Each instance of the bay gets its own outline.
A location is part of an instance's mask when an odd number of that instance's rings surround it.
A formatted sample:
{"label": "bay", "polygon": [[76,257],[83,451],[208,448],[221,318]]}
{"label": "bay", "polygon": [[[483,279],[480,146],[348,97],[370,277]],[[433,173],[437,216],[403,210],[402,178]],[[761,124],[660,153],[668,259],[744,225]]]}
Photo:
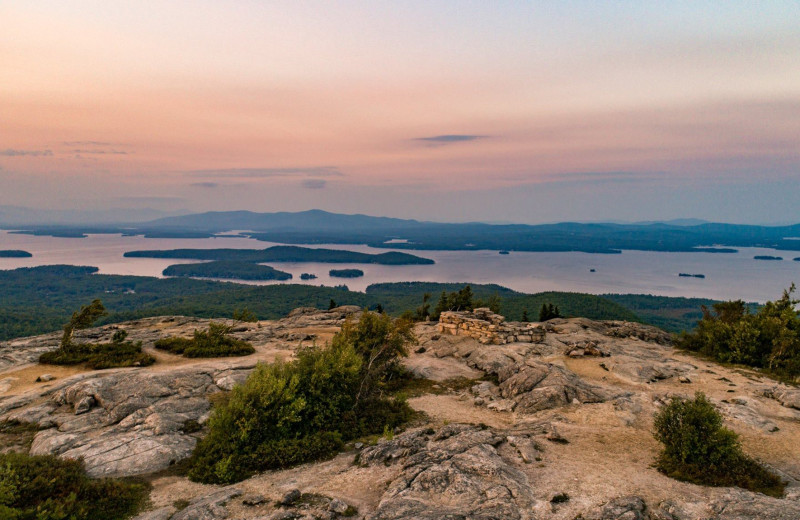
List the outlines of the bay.
{"label": "bay", "polygon": [[[386,266],[366,264],[286,263],[267,264],[294,275],[291,281],[246,282],[259,284],[296,283],[323,285],[346,285],[352,290],[362,291],[372,283],[412,281],[494,283],[522,292],[569,291],[597,294],[610,293],[629,293],[744,300],[761,302],[776,298],[793,282],[800,282],[800,262],[791,261],[799,253],[759,248],[740,248],[738,253],[723,254],[628,251],[614,255],[573,252],[513,252],[502,256],[496,251],[415,251],[332,244],[312,246],[375,253],[390,251],[403,251],[435,260],[435,265]],[[124,258],[125,251],[150,249],[201,248],[239,248],[262,249],[276,244],[235,236],[200,239],[165,239],[101,234],[80,238],[65,238],[14,234],[0,230],[0,249],[22,249],[33,253],[33,258],[0,258],[0,269],[60,264],[97,266],[102,274],[118,274],[162,277],[162,271],[170,265],[195,261],[174,259]],[[333,278],[328,275],[329,269],[358,268],[365,272],[365,277],[354,279]],[[758,261],[753,256],[782,256],[784,261]],[[306,281],[300,280],[301,273],[315,273],[319,278]],[[679,273],[703,274],[706,278],[678,277]]]}

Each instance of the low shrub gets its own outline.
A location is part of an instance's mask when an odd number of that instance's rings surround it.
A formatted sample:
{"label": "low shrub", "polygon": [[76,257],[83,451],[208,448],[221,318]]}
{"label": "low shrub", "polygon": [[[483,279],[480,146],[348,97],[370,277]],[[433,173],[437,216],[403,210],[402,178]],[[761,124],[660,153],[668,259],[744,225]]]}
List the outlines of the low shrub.
{"label": "low shrub", "polygon": [[85,363],[89,368],[96,369],[141,366],[147,366],[155,363],[155,358],[143,352],[141,346],[141,342],[133,343],[125,340],[127,336],[127,332],[121,329],[114,332],[111,343],[97,344],[77,344],[73,342],[74,331],[88,328],[98,319],[107,314],[105,308],[99,299],[95,299],[91,304],[84,306],[73,314],[69,322],[64,325],[62,339],[58,350],[42,354],[39,358],[39,362],[43,364],[62,365],[73,365]]}
{"label": "low shrub", "polygon": [[209,420],[209,434],[197,444],[192,457],[191,479],[208,483],[229,483],[239,481],[259,471],[282,468],[335,455],[347,441],[365,435],[393,429],[409,419],[413,413],[405,401],[384,395],[385,379],[395,366],[397,357],[405,353],[405,344],[411,336],[409,324],[393,321],[388,316],[365,312],[358,324],[347,322],[328,347],[310,347],[299,350],[295,360],[268,365],[260,364],[243,385],[234,387],[227,400],[215,408]]}
{"label": "low shrub", "polygon": [[141,342],[133,343],[129,342],[117,343],[112,342],[103,344],[73,344],[67,349],[61,348],[55,351],[45,353],[40,356],[39,362],[43,364],[60,365],[73,365],[85,363],[89,367],[96,370],[110,368],[142,366],[148,366],[155,363],[155,358],[142,351]]}
{"label": "low shrub", "polygon": [[713,486],[735,486],[777,497],[782,496],[785,485],[778,476],[771,473],[743,453],[736,433],[722,425],[722,416],[704,394],[698,392],[693,399],[675,398],[655,416],[654,436],[665,446],[657,461],[657,468],[670,477],[698,484]]}
{"label": "low shrub", "polygon": [[174,337],[161,339],[155,342],[155,348],[186,357],[193,358],[226,357],[231,356],[244,356],[254,353],[255,349],[247,342],[230,336],[232,327],[221,323],[211,322],[207,330],[195,330],[192,338],[184,338]]}
{"label": "low shrub", "polygon": [[112,479],[91,479],[86,475],[82,462],[53,456],[34,456],[18,453],[0,454],[0,518],[11,520],[53,520],[57,519],[86,520],[101,519],[112,520],[128,518],[135,513],[147,498],[149,487],[141,482]]}
{"label": "low shrub", "polygon": [[754,314],[742,300],[714,303],[711,309],[702,306],[703,316],[692,333],[683,333],[678,340],[679,347],[698,352],[722,362],[747,365],[764,369],[779,377],[791,380],[800,379],[800,311],[796,310],[799,302],[792,297],[795,287],[793,283],[790,288],[784,291],[782,297],[775,301],[769,301]]}

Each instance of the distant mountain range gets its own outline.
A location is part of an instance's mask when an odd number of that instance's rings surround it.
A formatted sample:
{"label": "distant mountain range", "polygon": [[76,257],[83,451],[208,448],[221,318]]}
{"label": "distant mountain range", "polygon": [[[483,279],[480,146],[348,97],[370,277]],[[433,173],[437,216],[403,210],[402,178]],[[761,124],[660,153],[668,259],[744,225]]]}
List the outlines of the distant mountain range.
{"label": "distant mountain range", "polygon": [[322,231],[373,230],[412,228],[422,225],[419,221],[384,217],[377,217],[358,214],[351,215],[332,213],[321,210],[310,210],[298,212],[259,213],[247,211],[212,212],[160,218],[140,225],[152,229],[167,229],[222,232],[233,230],[264,231],[278,230],[287,231],[299,231],[303,230]]}
{"label": "distant mountain range", "polygon": [[800,250],[800,224],[785,226],[764,226],[712,223],[683,220],[669,222],[625,224],[605,223],[565,223],[537,225],[464,223],[452,224],[360,215],[345,215],[316,210],[298,212],[258,213],[246,211],[212,212],[160,218],[146,222],[123,225],[33,225],[25,227],[24,233],[74,237],[89,233],[143,234],[149,237],[174,238],[202,238],[233,231],[259,240],[288,244],[366,244],[370,246],[417,250],[579,251],[594,253],[618,253],[624,250],[676,251],[730,253],[737,247],[760,247],[794,251]]}

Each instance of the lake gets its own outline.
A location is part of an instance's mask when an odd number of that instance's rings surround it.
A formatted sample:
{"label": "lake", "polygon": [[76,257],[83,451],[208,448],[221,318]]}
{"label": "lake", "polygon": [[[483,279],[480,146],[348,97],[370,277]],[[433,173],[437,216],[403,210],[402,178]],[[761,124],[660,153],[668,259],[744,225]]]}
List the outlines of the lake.
{"label": "lake", "polygon": [[[496,251],[417,251],[399,250],[436,260],[436,265],[388,266],[366,264],[270,263],[274,268],[291,273],[295,279],[287,282],[251,282],[260,284],[283,283],[299,283],[321,285],[346,285],[352,290],[362,291],[370,284],[382,282],[418,281],[494,283],[522,292],[571,291],[597,294],[608,293],[639,293],[669,296],[704,297],[718,299],[741,299],[760,302],[777,298],[793,281],[800,282],[800,262],[791,261],[800,253],[758,248],[740,248],[738,253],[726,254],[625,251],[621,254],[609,255],[574,252],[543,253],[539,252],[513,252],[502,256]],[[277,244],[232,236],[201,239],[162,239],[115,235],[91,235],[86,238],[63,238],[12,234],[0,230],[0,249],[22,249],[33,253],[33,258],[0,258],[0,270],[54,264],[89,265],[99,267],[100,273],[162,277],[161,273],[168,265],[193,262],[177,259],[124,258],[123,253],[130,250],[192,248],[238,248],[261,249]],[[330,278],[327,271],[333,269],[356,268],[365,271],[365,277],[356,279]],[[398,250],[348,245],[317,245],[313,246],[375,253]],[[756,255],[784,257],[783,261],[753,260]],[[299,275],[305,272],[317,274],[317,280],[301,281]],[[706,278],[678,277],[679,273],[704,274]]]}

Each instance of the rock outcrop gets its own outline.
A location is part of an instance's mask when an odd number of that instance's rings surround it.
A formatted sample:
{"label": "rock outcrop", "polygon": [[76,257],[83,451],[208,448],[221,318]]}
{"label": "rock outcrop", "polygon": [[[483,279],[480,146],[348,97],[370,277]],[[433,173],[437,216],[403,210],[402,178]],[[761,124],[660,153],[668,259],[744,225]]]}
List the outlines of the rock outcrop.
{"label": "rock outcrop", "polygon": [[[513,334],[494,339],[458,326],[455,336],[429,322],[416,325],[418,341],[406,362],[411,372],[432,380],[408,402],[426,415],[412,429],[365,447],[361,442],[331,460],[257,475],[232,487],[204,486],[167,473],[149,477],[153,482],[152,509],[135,520],[262,520],[358,518],[380,520],[407,518],[434,519],[689,520],[800,519],[800,463],[794,455],[800,438],[800,393],[794,387],[765,380],[760,374],[723,367],[672,349],[668,334],[640,324],[556,318],[543,325],[546,335]],[[236,325],[234,336],[252,342],[257,353],[242,358],[190,360],[152,350],[152,343],[159,337],[190,334],[210,321],[180,317],[151,318],[79,332],[85,341],[106,341],[120,327],[160,358],[152,367],[95,371],[27,368],[26,364],[58,344],[58,334],[22,339],[0,345],[0,425],[35,423],[18,437],[0,428],[0,440],[39,453],[83,458],[91,476],[151,475],[190,455],[209,415],[212,397],[244,381],[257,362],[290,356],[299,345],[325,341],[345,319],[362,311],[356,307],[341,307],[330,311],[303,308],[278,321]],[[705,391],[724,414],[726,425],[741,433],[745,450],[790,482],[785,499],[776,499],[743,490],[701,487],[671,479],[652,468],[659,446],[652,436],[652,415],[673,396],[690,396],[696,391]],[[479,326],[494,331],[517,326],[485,312]]]}
{"label": "rock outcrop", "polygon": [[28,417],[44,429],[35,436],[31,449],[31,454],[54,454],[70,458],[83,458],[88,473],[93,476],[124,476],[150,473],[161,470],[191,454],[197,439],[192,434],[206,419],[210,407],[208,396],[221,390],[214,382],[220,379],[218,370],[186,369],[162,373],[119,372],[80,381],[54,393],[49,401],[37,409],[42,413],[37,417]]}
{"label": "rock outcrop", "polygon": [[370,520],[466,518],[500,518],[512,520],[527,518],[534,502],[531,485],[525,475],[497,453],[496,446],[504,442],[506,438],[491,430],[465,425],[450,425],[437,431],[421,430],[402,435],[395,439],[363,450],[359,458],[359,464],[401,464],[404,470],[392,481],[374,513],[369,516]]}
{"label": "rock outcrop", "polygon": [[499,386],[502,397],[515,401],[514,411],[532,413],[575,403],[597,403],[606,401],[612,396],[610,392],[584,382],[576,375],[563,367],[527,358],[525,362],[509,365],[498,372]]}

